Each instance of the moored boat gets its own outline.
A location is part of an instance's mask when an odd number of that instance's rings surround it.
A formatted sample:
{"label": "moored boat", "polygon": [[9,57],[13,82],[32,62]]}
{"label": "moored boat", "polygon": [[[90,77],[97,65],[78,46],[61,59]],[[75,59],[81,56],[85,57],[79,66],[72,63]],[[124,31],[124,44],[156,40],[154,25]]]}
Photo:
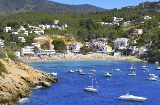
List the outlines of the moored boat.
{"label": "moored boat", "polygon": [[106,77],[111,77],[113,75],[108,72],[106,72],[102,75]]}
{"label": "moored boat", "polygon": [[128,101],[144,101],[148,98],[137,96],[126,94],[127,95],[123,95],[118,98],[118,99]]}
{"label": "moored boat", "polygon": [[156,70],[160,70],[160,66],[157,66]]}
{"label": "moored boat", "polygon": [[130,71],[130,73],[128,73],[128,76],[136,76],[136,72],[134,71]]}
{"label": "moored boat", "polygon": [[74,71],[73,70],[69,70],[68,73],[74,73]]}
{"label": "moored boat", "polygon": [[94,88],[93,83],[93,79],[94,81],[93,76],[93,72],[91,75],[92,80],[91,78],[92,82],[92,85],[85,88],[84,89],[84,90],[89,92],[93,92],[97,93],[98,91],[98,89]]}
{"label": "moored boat", "polygon": [[156,81],[158,80],[158,76],[157,76],[154,74],[149,74],[149,77],[145,79],[147,80]]}

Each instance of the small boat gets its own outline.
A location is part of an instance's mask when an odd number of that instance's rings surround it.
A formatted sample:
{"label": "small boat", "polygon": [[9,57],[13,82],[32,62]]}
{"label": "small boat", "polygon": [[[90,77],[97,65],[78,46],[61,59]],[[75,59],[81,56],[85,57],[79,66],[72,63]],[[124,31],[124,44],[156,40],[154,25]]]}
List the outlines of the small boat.
{"label": "small boat", "polygon": [[57,76],[57,72],[53,72],[49,74],[53,75],[51,76]]}
{"label": "small boat", "polygon": [[96,70],[92,69],[91,72],[96,72]]}
{"label": "small boat", "polygon": [[114,70],[119,71],[121,70],[118,68]]}
{"label": "small boat", "polygon": [[148,98],[137,96],[126,94],[127,95],[123,95],[118,98],[118,99],[128,101],[144,101]]}
{"label": "small boat", "polygon": [[74,71],[73,70],[69,70],[68,73],[74,73]]}
{"label": "small boat", "polygon": [[79,72],[79,75],[85,75],[87,74],[83,72]]}
{"label": "small boat", "polygon": [[160,70],[160,66],[157,66],[156,70]]}
{"label": "small boat", "polygon": [[132,70],[136,70],[136,69],[133,65],[132,63],[132,66],[129,68],[127,69]]}
{"label": "small boat", "polygon": [[128,76],[136,76],[136,72],[134,71],[130,71],[130,73],[128,73]]}
{"label": "small boat", "polygon": [[106,72],[102,75],[106,77],[111,77],[113,75],[108,72]]}
{"label": "small boat", "polygon": [[82,72],[82,70],[80,68],[79,70],[75,70],[78,72]]}
{"label": "small boat", "polygon": [[155,64],[159,64],[158,60],[157,62],[156,60]]}
{"label": "small boat", "polygon": [[93,74],[91,75],[92,79],[92,86],[87,86],[89,87],[84,88],[84,90],[89,92],[93,92],[97,93],[98,91],[99,90],[93,87],[93,82],[94,78],[93,80]]}
{"label": "small boat", "polygon": [[143,65],[142,68],[144,70],[147,68],[146,65]]}
{"label": "small boat", "polygon": [[156,81],[158,80],[158,76],[157,76],[154,74],[149,74],[149,77],[145,79],[147,80]]}

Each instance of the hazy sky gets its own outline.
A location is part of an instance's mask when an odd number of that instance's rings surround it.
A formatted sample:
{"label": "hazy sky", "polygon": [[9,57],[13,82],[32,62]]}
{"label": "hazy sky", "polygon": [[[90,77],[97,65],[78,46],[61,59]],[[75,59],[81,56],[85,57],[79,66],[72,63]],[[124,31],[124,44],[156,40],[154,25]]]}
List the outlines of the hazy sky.
{"label": "hazy sky", "polygon": [[157,1],[156,2],[160,0],[51,0],[49,1],[53,1],[66,4],[90,4],[95,6],[100,7],[107,9],[111,9],[116,8],[121,9],[121,7],[129,6],[138,5],[140,3],[147,2],[145,1],[153,2]]}

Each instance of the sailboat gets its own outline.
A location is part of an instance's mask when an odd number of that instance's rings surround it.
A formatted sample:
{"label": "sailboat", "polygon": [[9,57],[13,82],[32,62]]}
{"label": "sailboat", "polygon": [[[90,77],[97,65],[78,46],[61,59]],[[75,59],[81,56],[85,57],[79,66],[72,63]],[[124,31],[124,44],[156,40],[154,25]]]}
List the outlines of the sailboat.
{"label": "sailboat", "polygon": [[131,70],[135,70],[137,69],[133,66],[133,62],[132,65],[130,68],[127,69]]}
{"label": "sailboat", "polygon": [[93,73],[91,74],[92,80],[92,85],[85,88],[84,89],[84,90],[89,92],[93,92],[97,93],[98,91],[98,89],[94,88],[93,83],[94,78],[93,77]]}
{"label": "sailboat", "polygon": [[128,76],[136,76],[136,72],[132,70],[132,71],[129,72],[131,73],[128,73]]}

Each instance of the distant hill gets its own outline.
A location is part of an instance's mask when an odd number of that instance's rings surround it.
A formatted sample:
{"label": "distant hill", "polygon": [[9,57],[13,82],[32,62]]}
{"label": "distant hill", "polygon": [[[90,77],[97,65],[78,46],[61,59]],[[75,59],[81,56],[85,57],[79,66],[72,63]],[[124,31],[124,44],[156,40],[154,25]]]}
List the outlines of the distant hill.
{"label": "distant hill", "polygon": [[107,10],[105,9],[94,6],[86,4],[82,5],[71,5],[59,3],[51,1],[45,0],[0,0],[0,16],[8,15],[10,14],[22,12],[42,12],[52,14],[73,13],[81,13],[98,12],[102,12]]}

